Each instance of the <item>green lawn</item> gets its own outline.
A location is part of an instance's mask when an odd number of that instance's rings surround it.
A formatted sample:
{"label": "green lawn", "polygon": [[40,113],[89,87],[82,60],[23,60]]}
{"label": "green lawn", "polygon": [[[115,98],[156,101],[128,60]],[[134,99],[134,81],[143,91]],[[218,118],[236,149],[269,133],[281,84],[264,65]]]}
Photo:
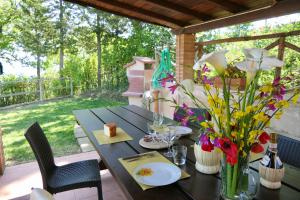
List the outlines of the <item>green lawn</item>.
{"label": "green lawn", "polygon": [[29,126],[36,121],[38,121],[43,129],[53,150],[55,156],[60,156],[80,152],[79,147],[74,137],[73,130],[75,121],[71,111],[78,109],[83,109],[100,107],[117,106],[127,104],[120,101],[99,97],[101,98],[71,98],[49,102],[29,105],[4,111],[0,111],[0,125],[3,131],[3,140],[5,151],[5,156],[7,165],[12,165],[33,160],[35,159],[27,141],[25,140],[24,133]]}

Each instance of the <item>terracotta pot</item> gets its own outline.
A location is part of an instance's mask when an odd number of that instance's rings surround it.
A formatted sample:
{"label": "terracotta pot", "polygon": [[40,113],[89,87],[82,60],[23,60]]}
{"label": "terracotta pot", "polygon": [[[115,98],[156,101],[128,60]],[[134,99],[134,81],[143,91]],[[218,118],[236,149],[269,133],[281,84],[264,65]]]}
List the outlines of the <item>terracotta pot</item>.
{"label": "terracotta pot", "polygon": [[211,152],[203,151],[200,145],[196,144],[194,146],[194,151],[196,159],[196,164],[195,164],[197,171],[198,171],[205,174],[214,174],[218,173],[220,169],[221,157],[221,152],[216,148],[212,151]]}
{"label": "terracotta pot", "polygon": [[[239,88],[240,90],[244,90],[246,85],[246,79],[244,78],[233,78],[232,77],[231,82],[230,86],[232,90],[233,89],[237,90]],[[215,77],[214,79],[213,77],[213,82],[215,86],[219,88],[223,88],[223,83],[221,78],[219,77]]]}

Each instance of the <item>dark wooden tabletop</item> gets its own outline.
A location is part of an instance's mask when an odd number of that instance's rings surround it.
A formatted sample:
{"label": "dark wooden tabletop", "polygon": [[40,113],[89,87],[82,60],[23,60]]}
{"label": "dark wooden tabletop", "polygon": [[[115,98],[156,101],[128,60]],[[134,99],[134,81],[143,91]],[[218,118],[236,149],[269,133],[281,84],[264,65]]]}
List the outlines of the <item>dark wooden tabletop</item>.
{"label": "dark wooden tabletop", "polygon": [[[140,153],[151,151],[144,148],[139,145],[139,141],[147,132],[147,122],[152,121],[152,112],[136,106],[129,106],[105,108],[100,108],[85,110],[75,110],[73,112],[77,121],[83,129],[105,164],[121,187],[128,199],[145,200],[167,199],[178,200],[211,200],[220,199],[220,179],[218,175],[205,175],[195,170],[195,158],[192,147],[198,134],[195,128],[193,134],[180,139],[179,142],[188,147],[187,162],[183,169],[187,171],[191,176],[190,178],[181,180],[168,186],[158,187],[143,191],[117,159],[119,158],[130,156]],[[120,127],[133,137],[133,140],[124,142],[104,145],[99,145],[92,132],[95,130],[103,129],[103,124],[109,122],[116,122],[119,128]],[[268,200],[300,200],[300,192],[297,187],[293,187],[293,182],[285,181],[279,190],[270,190],[260,185],[255,199]],[[256,170],[253,171],[259,183],[259,178]],[[169,118],[165,121],[172,121]],[[161,153],[167,150],[162,150]]]}

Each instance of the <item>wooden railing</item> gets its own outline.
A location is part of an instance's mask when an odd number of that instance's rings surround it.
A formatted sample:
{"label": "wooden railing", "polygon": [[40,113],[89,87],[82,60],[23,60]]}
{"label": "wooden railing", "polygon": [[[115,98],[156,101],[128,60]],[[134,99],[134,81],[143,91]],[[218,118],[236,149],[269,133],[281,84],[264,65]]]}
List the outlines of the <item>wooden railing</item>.
{"label": "wooden railing", "polygon": [[[198,42],[194,45],[196,45],[196,50],[198,54],[199,59],[203,54],[203,47],[209,45],[219,44],[224,43],[228,43],[246,41],[258,40],[265,39],[269,39],[278,38],[278,39],[267,46],[264,49],[269,50],[277,46],[278,46],[278,56],[277,54],[278,59],[283,60],[284,56],[285,49],[286,47],[291,49],[300,53],[300,47],[297,46],[286,41],[286,37],[295,36],[299,36],[300,34],[300,30],[296,30],[296,31],[285,32],[270,34],[255,36],[236,37],[230,38],[221,39],[208,41]],[[281,68],[276,68],[275,78],[280,77],[281,72]]]}

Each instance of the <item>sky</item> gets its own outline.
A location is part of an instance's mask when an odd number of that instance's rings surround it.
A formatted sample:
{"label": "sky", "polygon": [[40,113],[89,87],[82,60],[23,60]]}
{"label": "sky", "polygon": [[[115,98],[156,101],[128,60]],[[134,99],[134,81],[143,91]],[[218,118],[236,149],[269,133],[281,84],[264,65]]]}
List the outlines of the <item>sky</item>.
{"label": "sky", "polygon": [[[22,65],[20,62],[13,62],[12,64],[3,62],[2,65],[3,63],[4,74],[11,74],[19,76],[28,76],[28,77],[32,76],[36,76],[36,70],[35,68]],[[300,21],[300,13],[296,13],[298,14],[293,14],[279,17],[267,19],[268,20],[261,20],[253,22],[252,23],[255,28],[257,28],[264,27],[266,24],[275,26],[278,25],[291,23],[296,21]],[[226,28],[221,28],[225,31],[226,31]]]}

